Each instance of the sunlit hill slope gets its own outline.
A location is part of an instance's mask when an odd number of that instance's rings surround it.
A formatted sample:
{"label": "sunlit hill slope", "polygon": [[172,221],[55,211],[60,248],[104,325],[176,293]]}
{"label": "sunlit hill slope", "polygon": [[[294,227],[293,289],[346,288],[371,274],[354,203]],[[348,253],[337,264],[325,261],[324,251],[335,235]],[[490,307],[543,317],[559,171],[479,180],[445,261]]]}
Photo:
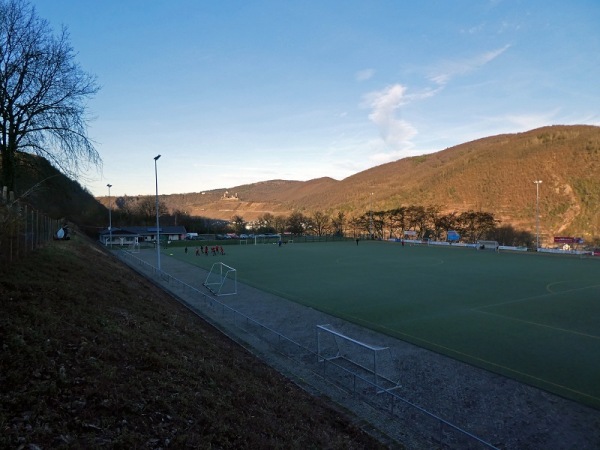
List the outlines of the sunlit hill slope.
{"label": "sunlit hill slope", "polygon": [[502,223],[529,230],[534,230],[536,215],[536,187],[533,180],[542,180],[539,194],[540,228],[543,239],[549,240],[556,235],[582,236],[588,240],[600,234],[600,126],[547,126],[522,133],[493,136],[466,143],[431,154],[403,159],[361,172],[340,181],[329,178],[314,179],[306,182],[274,180],[204,192],[160,196],[170,210],[180,210],[192,215],[224,219],[238,215],[250,221],[267,212],[276,215],[287,215],[296,209],[308,214],[317,210],[334,213],[342,210],[348,218],[361,215],[370,209],[385,210],[404,205],[437,205],[445,212],[474,209],[492,212]]}

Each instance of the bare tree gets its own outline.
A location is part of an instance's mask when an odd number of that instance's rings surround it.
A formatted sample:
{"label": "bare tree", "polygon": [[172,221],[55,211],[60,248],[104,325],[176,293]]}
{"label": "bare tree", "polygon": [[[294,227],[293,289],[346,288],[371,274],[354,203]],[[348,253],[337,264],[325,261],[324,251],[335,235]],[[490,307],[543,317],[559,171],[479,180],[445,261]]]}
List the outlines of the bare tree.
{"label": "bare tree", "polygon": [[243,218],[242,216],[238,215],[234,215],[231,220],[231,223],[233,227],[235,233],[239,235],[244,234],[246,231],[246,227],[247,223]]}
{"label": "bare tree", "polygon": [[311,219],[313,226],[314,231],[317,236],[323,236],[329,231],[331,223],[331,219],[329,215],[320,211],[315,211]]}
{"label": "bare tree", "polygon": [[403,237],[403,233],[406,227],[406,207],[401,206],[388,211],[388,217],[390,225],[390,238],[394,236],[398,236]]}
{"label": "bare tree", "polygon": [[276,232],[283,234],[285,231],[287,223],[287,217],[280,215],[275,217],[273,221],[273,226]]}
{"label": "bare tree", "polygon": [[[147,224],[153,224],[156,218],[156,203],[155,199],[151,196],[144,196],[137,202],[135,211],[137,216],[144,222]],[[158,208],[159,216],[165,216],[169,214],[168,208],[164,201],[159,201]]]}
{"label": "bare tree", "polygon": [[447,237],[448,231],[456,229],[458,219],[457,218],[457,212],[452,212],[445,214],[439,214],[434,218],[433,223],[434,228],[433,232],[435,240],[440,240]]}
{"label": "bare tree", "polygon": [[309,221],[308,218],[298,211],[295,211],[288,216],[287,223],[288,228],[291,233],[295,235],[302,235],[306,231],[307,227]]}
{"label": "bare tree", "polygon": [[367,212],[358,217],[352,219],[352,224],[355,228],[355,233],[358,232],[361,234],[360,232],[363,232],[369,236],[370,240],[373,229],[372,231],[372,216],[371,212]]}
{"label": "bare tree", "polygon": [[338,236],[343,236],[344,234],[344,229],[346,218],[345,214],[341,211],[338,211],[338,212],[337,216],[332,219],[332,226],[334,233]]}
{"label": "bare tree", "polygon": [[267,212],[262,215],[258,217],[255,223],[254,229],[259,232],[272,232],[276,230],[275,223],[275,216],[272,214]]}
{"label": "bare tree", "polygon": [[486,212],[469,210],[462,213],[457,217],[458,227],[461,232],[461,235],[469,242],[475,242],[483,236],[495,229],[496,225],[498,221],[494,218],[493,214]]}
{"label": "bare tree", "polygon": [[99,91],[95,77],[84,72],[75,61],[75,54],[69,43],[69,36],[65,27],[57,35],[53,34],[47,22],[37,16],[35,9],[25,0],[0,0],[0,148],[2,167],[2,184],[7,186],[9,190],[14,190],[18,152],[25,152],[43,156],[65,174],[74,177],[89,163],[100,165],[102,160],[87,135],[87,126],[89,119],[86,113],[86,100]]}
{"label": "bare tree", "polygon": [[[349,220],[349,224],[352,230],[352,237],[356,238],[356,237],[360,236],[363,226],[364,215],[360,217],[353,217]],[[367,232],[368,230],[368,224],[367,226]]]}

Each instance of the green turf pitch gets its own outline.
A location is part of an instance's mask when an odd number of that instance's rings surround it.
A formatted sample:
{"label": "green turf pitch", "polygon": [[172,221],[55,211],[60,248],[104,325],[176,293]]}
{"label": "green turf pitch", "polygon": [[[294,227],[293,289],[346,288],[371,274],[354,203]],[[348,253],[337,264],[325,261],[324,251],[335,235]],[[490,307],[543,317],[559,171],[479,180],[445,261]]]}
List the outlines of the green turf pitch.
{"label": "green turf pitch", "polygon": [[199,256],[176,249],[173,256],[208,269],[217,260],[236,268],[238,280],[289,299],[464,361],[520,380],[600,409],[600,260],[543,254],[499,253],[471,249],[401,245],[397,243],[360,241],[359,245],[352,241],[329,243],[238,245],[227,246],[225,256]]}

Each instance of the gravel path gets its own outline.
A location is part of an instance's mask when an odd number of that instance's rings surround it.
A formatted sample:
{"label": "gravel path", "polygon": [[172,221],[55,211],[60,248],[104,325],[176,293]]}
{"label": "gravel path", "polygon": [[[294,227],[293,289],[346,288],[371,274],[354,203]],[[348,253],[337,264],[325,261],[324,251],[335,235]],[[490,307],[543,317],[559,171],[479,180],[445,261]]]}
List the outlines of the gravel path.
{"label": "gravel path", "polygon": [[[207,272],[165,255],[160,261],[163,273],[160,277],[152,267],[156,261],[156,254],[151,249],[132,255],[145,263],[139,263],[128,257],[124,261],[180,299],[207,320],[308,391],[330,399],[354,414],[358,423],[394,447],[400,443],[408,448],[487,448],[483,443],[457,432],[448,424],[442,425],[432,414],[496,447],[506,449],[600,449],[600,411],[404,342],[372,331],[251,287],[238,282],[236,295],[214,297],[202,284]],[[325,324],[347,336],[364,343],[390,349],[376,353],[377,372],[392,382],[379,379],[380,384],[387,383],[386,387],[395,387],[390,392],[419,408],[410,406],[386,393],[378,393],[368,381],[374,381],[373,375],[359,368],[352,369],[367,380],[352,376],[330,364],[317,361],[317,326]],[[343,339],[334,340],[330,335],[319,333],[321,352],[334,350],[336,343],[343,354],[346,350]],[[355,354],[372,358],[373,353],[366,351]],[[367,358],[363,363],[367,367],[373,367]]]}

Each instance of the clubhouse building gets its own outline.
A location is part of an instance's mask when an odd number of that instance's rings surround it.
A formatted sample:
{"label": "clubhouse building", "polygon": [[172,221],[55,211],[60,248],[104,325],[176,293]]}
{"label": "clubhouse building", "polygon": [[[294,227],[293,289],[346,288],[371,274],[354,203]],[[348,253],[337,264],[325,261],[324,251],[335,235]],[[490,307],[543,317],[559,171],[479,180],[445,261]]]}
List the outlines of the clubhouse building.
{"label": "clubhouse building", "polygon": [[[113,227],[112,230],[105,229],[100,232],[99,239],[103,245],[124,246],[129,246],[133,244],[142,244],[146,242],[154,242],[156,239],[157,231],[157,227],[123,227],[117,228]],[[167,226],[158,228],[158,233],[161,241],[176,241],[185,239],[186,235],[186,230],[184,226]]]}

